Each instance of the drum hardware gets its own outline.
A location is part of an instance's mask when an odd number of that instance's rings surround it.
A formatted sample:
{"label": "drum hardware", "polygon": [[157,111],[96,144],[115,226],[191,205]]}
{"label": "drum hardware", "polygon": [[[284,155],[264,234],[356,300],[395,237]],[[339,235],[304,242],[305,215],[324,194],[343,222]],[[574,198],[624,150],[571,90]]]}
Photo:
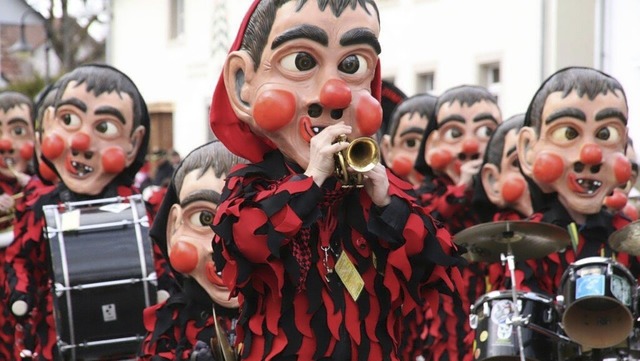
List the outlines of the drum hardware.
{"label": "drum hardware", "polygon": [[520,260],[524,260],[544,257],[552,253],[560,251],[570,245],[570,236],[564,228],[548,223],[542,223],[526,221],[501,221],[479,224],[468,228],[455,234],[453,239],[456,244],[466,247],[468,252],[464,255],[469,261],[494,263],[503,261],[501,255],[510,253]]}
{"label": "drum hardware", "polygon": [[[380,152],[378,144],[373,138],[367,137],[360,137],[350,141],[347,148],[335,154],[335,171],[342,183],[343,188],[359,187],[363,187],[363,173],[372,170],[380,161]],[[348,141],[347,137],[343,134],[336,138],[335,143]],[[356,173],[352,173],[348,172],[349,167]]]}
{"label": "drum hardware", "polygon": [[[511,247],[511,242],[507,240],[507,255],[500,254],[501,261],[504,266],[506,261],[509,271],[512,285],[511,290],[511,294],[514,307],[513,308],[513,316],[506,322],[511,322],[516,326],[517,338],[519,349],[520,361],[526,361],[524,350],[522,332],[522,325],[523,323],[518,305],[518,298],[516,290],[515,265],[514,258]],[[506,225],[506,230],[504,233],[509,239],[513,238],[513,234],[508,223]]]}

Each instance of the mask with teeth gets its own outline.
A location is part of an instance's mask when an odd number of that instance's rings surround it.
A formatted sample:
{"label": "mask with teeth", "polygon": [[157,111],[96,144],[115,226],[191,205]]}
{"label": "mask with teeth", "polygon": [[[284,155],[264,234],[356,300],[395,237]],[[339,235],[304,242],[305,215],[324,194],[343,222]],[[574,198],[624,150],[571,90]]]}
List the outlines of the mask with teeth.
{"label": "mask with teeth", "polygon": [[[133,129],[134,106],[132,98],[128,93],[113,91],[98,94],[93,90],[88,90],[85,82],[78,84],[72,79],[60,94],[55,108],[48,109],[45,113],[42,124],[42,141],[41,148],[42,154],[55,168],[62,182],[75,193],[93,195],[98,194],[121,173],[134,162],[145,130],[141,125]],[[121,76],[121,74],[110,71],[108,75]],[[101,112],[100,109],[112,109],[107,113]]]}
{"label": "mask with teeth", "polygon": [[[586,220],[586,216],[600,212],[606,196],[611,194],[615,188],[622,186],[631,178],[631,164],[624,154],[627,138],[626,122],[628,110],[624,94],[615,80],[592,69],[584,68],[569,68],[558,72],[545,82],[534,98],[518,140],[518,157],[523,173],[532,179],[544,193],[556,193],[559,200],[575,221],[581,224]],[[549,92],[543,100],[539,95],[544,93],[546,87],[563,87],[565,83],[554,84],[557,79],[562,79],[566,74],[571,74],[571,81],[566,83],[580,88],[580,93],[575,89],[562,89]],[[534,118],[539,125],[534,123],[538,130],[529,125]],[[540,115],[531,115],[535,110]]]}

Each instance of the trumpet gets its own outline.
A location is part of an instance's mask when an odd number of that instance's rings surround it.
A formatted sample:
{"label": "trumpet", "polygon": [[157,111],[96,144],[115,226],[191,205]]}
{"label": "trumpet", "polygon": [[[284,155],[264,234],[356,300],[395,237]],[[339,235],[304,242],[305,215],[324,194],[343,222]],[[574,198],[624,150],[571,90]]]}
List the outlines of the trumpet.
{"label": "trumpet", "polygon": [[[373,138],[367,137],[359,137],[349,142],[349,146],[343,150],[335,154],[336,172],[342,183],[342,188],[363,187],[363,173],[372,170],[380,161],[380,152],[378,144]],[[346,135],[340,135],[334,142],[339,142],[348,141]],[[349,167],[355,172],[348,172]]]}

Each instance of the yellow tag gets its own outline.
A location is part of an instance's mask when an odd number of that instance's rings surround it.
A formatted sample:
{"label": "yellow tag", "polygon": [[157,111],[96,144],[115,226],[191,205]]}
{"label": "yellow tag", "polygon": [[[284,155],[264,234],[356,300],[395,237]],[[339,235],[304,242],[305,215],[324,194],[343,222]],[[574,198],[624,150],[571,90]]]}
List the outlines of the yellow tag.
{"label": "yellow tag", "polygon": [[360,294],[364,287],[364,282],[362,278],[358,272],[356,268],[350,260],[346,253],[343,250],[334,267],[335,272],[336,272],[349,293],[354,300],[357,300]]}
{"label": "yellow tag", "polygon": [[576,254],[577,252],[578,245],[579,241],[579,237],[578,233],[577,226],[574,221],[567,226],[567,228],[570,236],[573,249]]}
{"label": "yellow tag", "polygon": [[61,225],[62,231],[70,231],[78,229],[80,226],[80,209],[75,210],[71,211],[61,214]]}

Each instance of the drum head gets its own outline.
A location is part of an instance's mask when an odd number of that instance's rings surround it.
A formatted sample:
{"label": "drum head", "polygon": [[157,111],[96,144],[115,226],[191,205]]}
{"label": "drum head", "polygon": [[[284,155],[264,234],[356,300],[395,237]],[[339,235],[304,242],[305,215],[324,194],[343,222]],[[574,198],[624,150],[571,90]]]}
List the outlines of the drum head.
{"label": "drum head", "polygon": [[571,304],[565,311],[562,318],[564,329],[568,337],[585,347],[601,349],[614,346],[627,339],[633,327],[634,318],[629,309],[620,302],[610,297],[600,297],[589,296],[580,299]]}

